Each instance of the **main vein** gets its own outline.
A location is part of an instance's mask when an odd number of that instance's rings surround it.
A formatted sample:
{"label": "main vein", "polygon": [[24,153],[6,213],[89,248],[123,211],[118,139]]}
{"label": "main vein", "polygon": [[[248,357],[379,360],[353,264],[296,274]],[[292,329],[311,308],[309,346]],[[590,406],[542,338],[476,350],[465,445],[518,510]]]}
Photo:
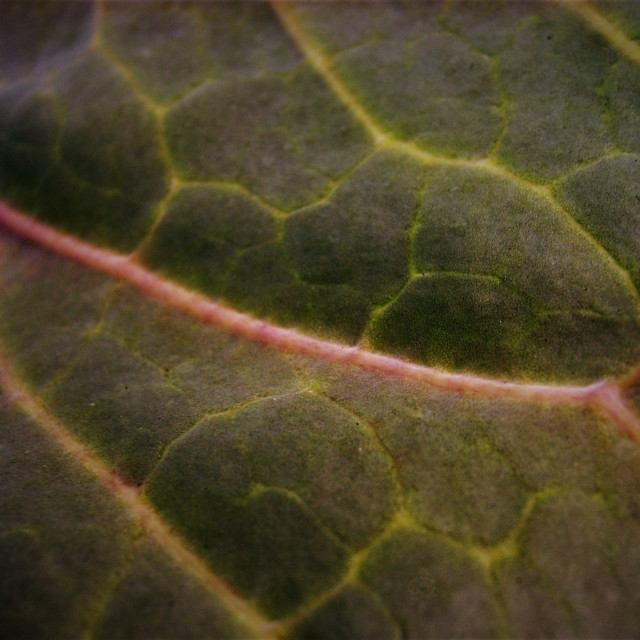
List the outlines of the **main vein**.
{"label": "main vein", "polygon": [[38,424],[71,458],[91,472],[124,506],[133,519],[147,535],[152,536],[168,555],[174,559],[182,568],[199,581],[206,591],[230,610],[244,626],[260,638],[275,638],[279,625],[267,619],[247,602],[238,596],[225,582],[215,575],[178,535],[173,532],[141,495],[138,489],[126,484],[104,464],[101,460],[82,444],[58,421],[49,413],[21,382],[0,349],[0,384],[11,401]]}
{"label": "main vein", "polygon": [[288,352],[336,363],[356,366],[371,371],[421,383],[445,391],[470,393],[492,398],[579,405],[605,412],[629,437],[640,443],[640,420],[626,405],[617,386],[605,380],[588,386],[553,385],[517,383],[465,374],[447,372],[359,348],[312,337],[296,330],[281,327],[234,310],[199,293],[185,288],[150,271],[133,258],[94,246],[29,217],[0,202],[0,224],[22,238],[90,268],[128,283],[150,297],[210,324],[222,327],[238,336]]}

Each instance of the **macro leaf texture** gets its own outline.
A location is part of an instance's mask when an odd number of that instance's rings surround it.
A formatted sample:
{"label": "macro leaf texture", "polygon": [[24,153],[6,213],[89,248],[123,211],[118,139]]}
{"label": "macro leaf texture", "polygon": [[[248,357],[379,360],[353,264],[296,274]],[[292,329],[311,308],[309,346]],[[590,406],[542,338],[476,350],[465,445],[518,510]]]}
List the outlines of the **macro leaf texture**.
{"label": "macro leaf texture", "polygon": [[0,637],[15,639],[357,639],[638,637],[640,628],[640,4],[632,2],[478,1],[370,2],[85,2],[4,0],[0,31]]}

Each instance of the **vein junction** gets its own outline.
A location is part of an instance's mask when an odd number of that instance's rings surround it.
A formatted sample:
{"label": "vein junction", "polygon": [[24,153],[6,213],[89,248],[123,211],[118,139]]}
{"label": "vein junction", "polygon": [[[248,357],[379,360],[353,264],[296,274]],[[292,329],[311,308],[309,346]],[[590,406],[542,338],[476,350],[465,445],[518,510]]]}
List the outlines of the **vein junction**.
{"label": "vein junction", "polygon": [[201,294],[190,290],[149,271],[130,257],[96,247],[35,220],[0,202],[0,224],[22,238],[90,268],[125,282],[152,298],[210,324],[225,328],[237,336],[291,353],[342,364],[357,366],[363,369],[421,383],[445,391],[474,394],[486,397],[548,403],[558,403],[582,406],[604,413],[629,437],[640,444],[640,420],[626,404],[619,387],[611,381],[602,381],[586,386],[573,386],[515,383],[465,374],[455,374],[416,364],[356,347],[349,347],[333,342],[314,338],[292,329],[283,328],[236,311]]}
{"label": "vein junction", "polygon": [[[333,70],[329,59],[309,37],[303,26],[299,23],[291,4],[272,0],[272,5],[284,28],[308,61],[347,108],[372,137],[378,149],[391,149],[396,150],[428,166],[480,167],[536,194],[545,200],[581,234],[587,239],[606,260],[613,264],[627,284],[635,299],[640,300],[638,291],[631,279],[629,273],[598,239],[588,232],[560,203],[549,186],[535,183],[510,171],[491,159],[468,160],[448,157],[431,153],[411,142],[401,140],[383,130]],[[609,23],[590,7],[577,3],[576,11],[594,28],[604,35],[621,52],[635,61],[640,61],[640,47],[629,41]],[[573,7],[574,3],[568,3]]]}

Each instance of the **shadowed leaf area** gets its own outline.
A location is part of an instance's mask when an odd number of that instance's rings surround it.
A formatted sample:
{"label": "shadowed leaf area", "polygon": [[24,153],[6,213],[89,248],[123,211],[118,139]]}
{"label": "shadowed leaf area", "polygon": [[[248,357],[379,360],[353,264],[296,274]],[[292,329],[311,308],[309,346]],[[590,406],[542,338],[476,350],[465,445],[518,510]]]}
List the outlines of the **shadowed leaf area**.
{"label": "shadowed leaf area", "polygon": [[[512,382],[583,386],[604,381],[621,392],[630,415],[640,407],[640,33],[640,11],[634,3],[448,2],[28,2],[6,0],[0,25],[0,199],[9,206],[89,246],[132,257],[145,270],[256,318],[340,345],[360,347],[440,370]],[[48,250],[1,230],[0,255],[0,637],[28,640],[258,638],[268,640],[634,637],[640,627],[640,450],[613,411],[559,399],[517,399],[436,387],[296,353],[285,345],[259,344],[193,318],[85,264],[66,259],[56,241]]]}

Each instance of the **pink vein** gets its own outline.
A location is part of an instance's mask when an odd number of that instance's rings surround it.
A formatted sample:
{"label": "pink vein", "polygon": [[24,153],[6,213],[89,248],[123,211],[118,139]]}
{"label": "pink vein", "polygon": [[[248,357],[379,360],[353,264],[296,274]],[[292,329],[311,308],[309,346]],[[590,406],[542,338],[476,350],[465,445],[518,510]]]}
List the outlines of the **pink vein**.
{"label": "pink vein", "polygon": [[421,383],[441,390],[474,394],[492,398],[579,405],[605,413],[628,436],[640,444],[640,420],[626,404],[618,386],[609,381],[602,381],[586,386],[573,386],[515,383],[465,374],[451,373],[362,349],[311,337],[296,330],[280,327],[234,310],[203,295],[185,288],[150,271],[130,257],[96,247],[35,220],[0,202],[0,224],[22,238],[62,256],[127,283],[168,306],[189,314],[206,323],[224,328],[238,336],[285,351],[331,362],[355,366],[371,371]]}

